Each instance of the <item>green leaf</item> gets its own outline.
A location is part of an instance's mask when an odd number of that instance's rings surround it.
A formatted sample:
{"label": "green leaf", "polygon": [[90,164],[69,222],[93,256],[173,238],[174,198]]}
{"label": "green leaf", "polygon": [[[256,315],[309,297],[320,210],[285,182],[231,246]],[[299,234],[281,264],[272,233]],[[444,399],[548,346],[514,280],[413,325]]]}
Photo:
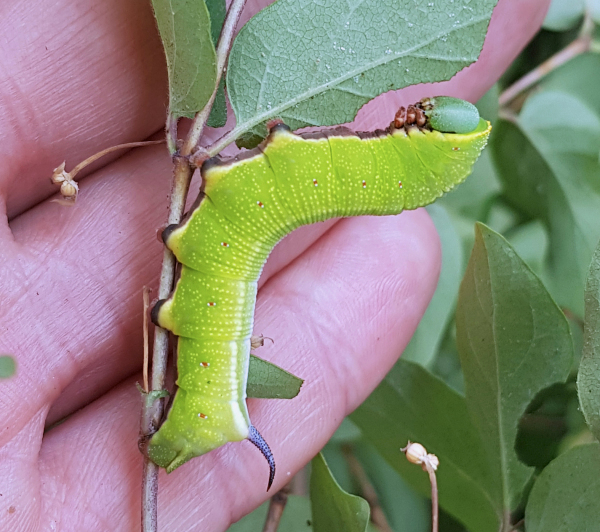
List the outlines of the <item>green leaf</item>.
{"label": "green leaf", "polygon": [[[215,47],[217,46],[221,31],[226,15],[226,0],[205,0],[209,13],[211,25],[211,35],[212,41]],[[224,87],[224,76],[220,82],[209,118],[207,122],[207,126],[215,128],[224,126],[227,120],[227,111]]]}
{"label": "green leaf", "polygon": [[418,6],[393,0],[374,0],[359,2],[340,2],[336,0],[279,0],[261,11],[246,24],[237,36],[230,54],[227,81],[229,97],[237,119],[239,134],[251,131],[264,137],[266,130],[257,126],[274,117],[280,117],[293,129],[309,125],[332,125],[352,121],[360,107],[379,94],[418,83],[446,80],[476,60],[479,55],[496,0],[456,0],[452,3],[438,2],[423,2]]}
{"label": "green leaf", "polygon": [[431,492],[428,476],[417,466],[408,462],[400,450],[410,440],[423,444],[429,452],[438,455],[440,466],[437,472],[440,505],[474,532],[498,532],[499,518],[493,502],[498,499],[497,489],[498,483],[490,473],[480,436],[472,423],[464,398],[440,380],[418,365],[401,359],[367,400],[349,417],[361,428],[364,438],[370,442],[392,467],[418,492],[429,497]]}
{"label": "green leaf", "polygon": [[342,490],[332,475],[320,452],[311,462],[312,469],[310,483],[310,494],[313,522],[313,531],[318,532],[365,532],[369,523],[370,511],[368,503],[363,499],[357,496],[349,494]]}
{"label": "green leaf", "polygon": [[[509,202],[528,216],[541,219],[550,229],[550,290],[560,304],[581,317],[583,313],[583,287],[592,253],[600,236],[600,166],[598,162],[598,148],[600,141],[600,95],[595,96],[597,108],[593,106],[583,93],[577,97],[565,91],[544,91],[528,99],[523,109],[517,126],[499,121],[491,146],[497,166],[504,182],[504,194]],[[596,65],[600,65],[600,60],[595,60]],[[583,85],[587,82],[578,78]]]}
{"label": "green leaf", "polygon": [[583,355],[580,366],[577,380],[580,405],[589,426],[596,438],[600,440],[600,244],[593,257],[586,286],[585,297],[585,310]]}
{"label": "green leaf", "polygon": [[413,361],[425,366],[430,365],[435,357],[449,322],[453,314],[463,268],[461,243],[458,235],[446,210],[438,204],[434,204],[427,207],[428,212],[433,220],[441,240],[442,250],[442,266],[437,288],[431,301],[409,344],[403,354],[403,359]]}
{"label": "green leaf", "polygon": [[555,31],[565,31],[570,29],[575,26],[584,15],[586,0],[552,0],[550,6],[543,24],[544,29]]}
{"label": "green leaf", "polygon": [[166,56],[169,80],[169,111],[173,116],[191,118],[205,106],[213,92],[216,80],[216,53],[211,34],[211,27],[209,13],[204,0],[151,0]]}
{"label": "green leaf", "polygon": [[539,279],[519,257],[505,239],[482,224],[477,224],[474,248],[460,290],[456,317],[458,347],[464,374],[467,403],[488,455],[491,472],[499,490],[494,495],[494,502],[503,517],[503,530],[509,530],[510,517],[533,470],[520,462],[514,449],[519,419],[538,392],[554,383],[565,381],[570,371],[573,349],[568,322]]}
{"label": "green leaf", "polygon": [[527,532],[580,532],[597,530],[600,522],[600,466],[600,446],[596,443],[576,447],[562,454],[547,466],[536,481],[528,501],[525,516]]}
{"label": "green leaf", "polygon": [[279,367],[255,356],[251,354],[249,367],[247,387],[247,396],[251,398],[290,399],[297,396],[304,381]]}
{"label": "green leaf", "polygon": [[16,361],[11,355],[7,355],[3,354],[4,355],[0,355],[0,379],[4,379],[12,377],[16,371]]}
{"label": "green leaf", "polygon": [[[550,231],[549,288],[560,304],[568,308],[579,316],[583,316],[583,291],[590,261],[600,235],[600,165],[598,161],[598,147],[600,143],[600,93],[595,89],[600,83],[600,57],[596,54],[583,54],[551,73],[541,85],[542,91],[527,100],[518,122],[519,132],[508,128],[509,134],[504,141],[503,155],[512,159],[505,161],[504,179],[506,196],[528,215],[542,219]],[[491,144],[496,156],[496,141],[502,139],[501,128],[497,128],[496,135]],[[511,146],[517,150],[509,154]]]}
{"label": "green leaf", "polygon": [[[307,523],[311,520],[310,503],[307,497],[293,495],[289,495],[288,500],[283,513],[278,530],[285,532],[310,532],[310,527]],[[227,530],[227,532],[255,532],[263,529],[269,505],[269,500],[255,510],[232,525]]]}
{"label": "green leaf", "polygon": [[549,241],[547,229],[540,220],[535,220],[528,223],[520,225],[514,228],[508,233],[507,238],[517,253],[531,268],[542,280],[545,273],[545,263],[548,253]]}

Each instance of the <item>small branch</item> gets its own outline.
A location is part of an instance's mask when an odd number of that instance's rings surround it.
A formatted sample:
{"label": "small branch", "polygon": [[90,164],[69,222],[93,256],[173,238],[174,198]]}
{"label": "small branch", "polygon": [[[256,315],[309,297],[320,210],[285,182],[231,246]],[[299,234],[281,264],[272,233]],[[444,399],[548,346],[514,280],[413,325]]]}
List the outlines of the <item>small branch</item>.
{"label": "small branch", "polygon": [[208,148],[207,147],[207,152],[209,157],[213,157],[219,153],[226,147],[237,139],[240,135],[247,130],[244,128],[238,128],[236,127],[224,135]]}
{"label": "small branch", "polygon": [[270,501],[268,512],[263,529],[263,532],[276,532],[280,523],[287,502],[290,489],[289,485],[285,485],[281,490],[274,494]]}
{"label": "small branch", "polygon": [[63,200],[51,200],[64,205],[72,205],[75,203],[79,189],[77,182],[75,180],[75,176],[84,168],[97,160],[107,154],[118,150],[130,148],[140,147],[162,143],[165,140],[159,140],[155,141],[146,141],[129,143],[113,146],[99,152],[89,157],[77,165],[69,172],[65,171],[66,161],[53,170],[51,181],[53,184],[60,185],[60,191],[63,197]]}
{"label": "small branch", "polygon": [[[159,468],[144,454],[144,461],[142,487],[142,532],[157,532],[157,510],[158,476]],[[168,224],[179,223],[183,214],[187,192],[193,171],[184,157],[176,157],[175,161],[170,210],[168,220]],[[164,390],[168,353],[168,331],[159,327],[155,327],[153,349],[151,391]],[[151,435],[159,425],[163,415],[164,401],[152,399],[145,401],[142,411],[141,433],[143,438]],[[158,293],[160,299],[167,298],[173,286],[175,266],[175,258],[171,251],[165,247],[163,254],[163,260]]]}
{"label": "small branch", "polygon": [[165,133],[168,150],[172,157],[177,152],[178,148],[177,142],[178,122],[178,118],[169,113],[168,113],[166,122]]}
{"label": "small branch", "polygon": [[237,25],[246,0],[233,0],[228,11],[226,19],[224,23],[216,50],[217,64],[217,76],[213,93],[210,100],[202,111],[196,115],[185,143],[181,151],[182,155],[189,155],[196,149],[212,107],[220,81],[222,77]]}
{"label": "small branch", "polygon": [[[176,224],[180,222],[184,211],[187,194],[193,171],[188,159],[199,140],[209,115],[224,68],[233,37],[245,0],[233,0],[226,17],[217,48],[217,78],[213,95],[203,110],[196,115],[191,129],[179,155],[175,156],[168,224]],[[157,532],[158,467],[144,455],[144,461],[142,485],[142,532]],[[159,391],[164,389],[168,351],[168,331],[155,326],[152,367],[151,391]],[[141,426],[142,439],[149,437],[159,425],[163,415],[164,401],[150,398],[143,404]],[[158,295],[160,299],[167,298],[173,286],[175,267],[175,257],[165,246]],[[169,115],[166,126],[169,149],[173,153],[177,145],[176,120]]]}
{"label": "small branch", "polygon": [[144,285],[143,294],[143,353],[144,357],[143,364],[143,388],[145,393],[149,393],[148,376],[149,355],[148,320],[149,298],[150,288]]}
{"label": "small branch", "polygon": [[69,173],[70,177],[74,178],[79,171],[104,156],[118,150],[141,147],[163,143],[166,142],[162,139],[160,140],[126,143],[110,147],[95,154],[89,157],[74,167]]}
{"label": "small branch", "polygon": [[499,103],[500,107],[506,107],[519,95],[537,84],[541,79],[554,70],[581,54],[589,51],[592,40],[592,33],[594,28],[594,24],[589,15],[586,15],[579,37],[572,42],[566,47],[545,61],[533,70],[518,80],[504,91],[499,97]]}
{"label": "small branch", "polygon": [[343,450],[345,458],[348,463],[351,473],[359,482],[362,494],[369,505],[371,510],[371,520],[381,532],[394,532],[388,523],[380,504],[374,487],[370,481],[364,469],[359,461],[353,453],[352,448],[348,445],[344,445]]}

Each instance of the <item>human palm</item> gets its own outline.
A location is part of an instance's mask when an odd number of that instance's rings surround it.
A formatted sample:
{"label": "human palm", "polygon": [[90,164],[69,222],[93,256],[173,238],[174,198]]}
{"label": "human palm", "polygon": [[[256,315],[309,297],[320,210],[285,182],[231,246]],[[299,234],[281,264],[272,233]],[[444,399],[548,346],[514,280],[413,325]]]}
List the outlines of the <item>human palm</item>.
{"label": "human palm", "polygon": [[[85,0],[30,3],[6,3],[2,7],[0,99],[3,163],[0,175],[0,259],[1,321],[0,352],[13,354],[19,363],[16,377],[0,383],[0,530],[135,530],[139,528],[141,463],[137,442],[141,400],[135,385],[141,366],[142,286],[156,286],[163,249],[155,234],[166,219],[172,162],[162,144],[103,159],[84,176],[78,203],[70,209],[48,201],[55,190],[47,178],[65,158],[69,167],[106,146],[143,139],[160,131],[165,117],[166,79],[164,60],[147,0],[91,2]],[[299,396],[291,401],[249,400],[252,418],[272,447],[279,468],[273,489],[281,488],[325,443],[345,415],[358,406],[384,376],[408,342],[434,290],[440,265],[440,246],[433,226],[423,209],[394,217],[349,219],[303,228],[284,240],[270,257],[262,277],[254,330],[275,339],[275,344],[264,347],[257,353],[307,380]],[[249,443],[230,444],[160,478],[159,525],[162,530],[220,531],[266,499],[267,464]],[[476,101],[495,81],[541,23],[548,0],[502,0],[496,10],[481,61],[435,89],[416,87],[385,95],[360,111],[356,129],[386,126],[398,106],[438,92]],[[223,133],[215,129],[204,136],[205,146]],[[255,12],[257,2],[249,2],[247,13]],[[45,435],[44,429],[69,416]]]}

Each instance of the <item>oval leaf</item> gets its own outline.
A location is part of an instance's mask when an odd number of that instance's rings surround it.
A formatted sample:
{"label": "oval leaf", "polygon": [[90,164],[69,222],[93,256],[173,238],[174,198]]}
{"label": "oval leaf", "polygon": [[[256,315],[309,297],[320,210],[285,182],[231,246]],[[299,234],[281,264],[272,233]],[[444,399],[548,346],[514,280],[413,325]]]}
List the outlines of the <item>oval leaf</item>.
{"label": "oval leaf", "polygon": [[314,532],[366,532],[371,512],[368,503],[362,498],[348,493],[342,490],[332,475],[321,453],[320,453],[311,461],[310,495],[312,510]]}
{"label": "oval leaf", "polygon": [[[209,13],[211,25],[211,35],[213,43],[216,49],[225,18],[227,9],[225,0],[209,0],[207,6]],[[227,111],[224,87],[224,77],[222,77],[219,85],[207,124],[207,126],[216,128],[224,126],[227,120]]]}
{"label": "oval leaf", "polygon": [[293,130],[305,126],[334,125],[352,121],[360,107],[381,93],[419,83],[447,80],[476,60],[479,55],[496,0],[440,2],[423,2],[420,7],[394,1],[368,0],[360,2],[340,2],[336,0],[279,0],[261,11],[244,26],[235,40],[230,56],[227,77],[228,94],[237,119],[236,129],[242,134],[251,131],[264,137],[266,129],[255,127],[274,117],[282,118]]}
{"label": "oval leaf", "polygon": [[578,374],[578,391],[581,408],[588,424],[596,438],[600,440],[600,244],[596,249],[591,264],[585,292],[585,310],[583,355]]}
{"label": "oval leaf", "polygon": [[291,399],[297,396],[304,381],[274,364],[251,355],[250,360],[247,385],[247,397],[252,398]]}
{"label": "oval leaf", "polygon": [[151,0],[166,56],[169,80],[169,113],[174,116],[191,118],[205,106],[213,92],[216,80],[216,53],[211,34],[210,17],[204,0]]}
{"label": "oval leaf", "polygon": [[514,448],[519,420],[529,404],[540,391],[554,383],[566,381],[571,365],[573,350],[568,322],[539,279],[519,257],[504,238],[482,224],[477,224],[474,246],[460,290],[456,317],[457,327],[457,342],[465,379],[467,403],[488,455],[492,475],[497,479],[500,499],[496,501],[502,513],[505,527],[510,526],[510,513],[515,507],[532,470],[519,461]]}
{"label": "oval leaf", "polygon": [[600,446],[595,443],[576,447],[559,456],[546,467],[536,481],[526,506],[526,532],[581,532],[598,530],[600,519],[600,456]]}

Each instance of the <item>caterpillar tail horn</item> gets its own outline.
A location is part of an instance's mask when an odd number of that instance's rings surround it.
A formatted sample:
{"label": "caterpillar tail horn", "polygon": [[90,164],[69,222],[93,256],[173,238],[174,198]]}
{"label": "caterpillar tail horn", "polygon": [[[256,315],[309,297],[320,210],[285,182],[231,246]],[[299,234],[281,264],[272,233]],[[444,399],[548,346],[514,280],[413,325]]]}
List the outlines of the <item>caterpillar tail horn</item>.
{"label": "caterpillar tail horn", "polygon": [[269,446],[262,436],[252,424],[249,428],[248,440],[255,446],[256,446],[263,455],[267,461],[270,468],[270,472],[268,484],[267,491],[269,491],[272,485],[274,479],[276,467],[274,458],[271,450]]}

